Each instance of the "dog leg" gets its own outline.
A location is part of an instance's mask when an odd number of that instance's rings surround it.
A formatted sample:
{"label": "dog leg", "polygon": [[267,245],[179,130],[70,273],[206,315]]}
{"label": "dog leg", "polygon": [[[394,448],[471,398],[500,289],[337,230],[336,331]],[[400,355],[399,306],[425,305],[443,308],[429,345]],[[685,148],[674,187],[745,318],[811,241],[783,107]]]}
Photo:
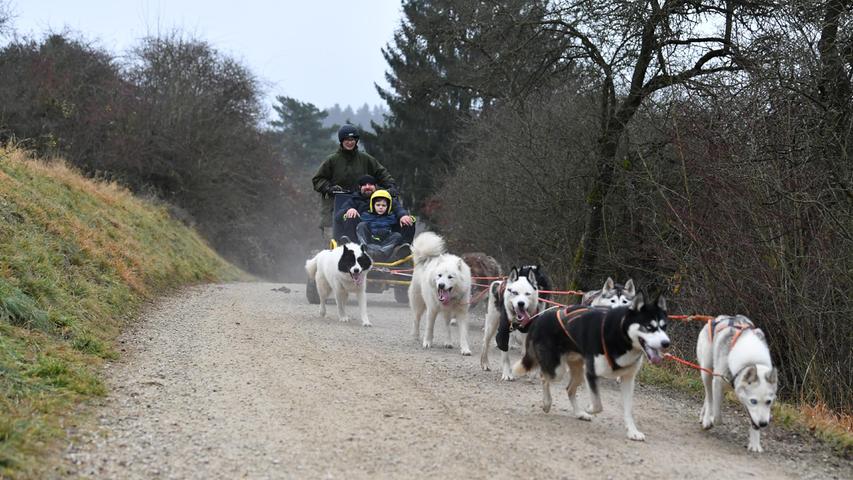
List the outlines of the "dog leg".
{"label": "dog leg", "polygon": [[752,426],[750,426],[749,438],[748,451],[757,453],[764,452],[760,444],[760,429],[757,429]]}
{"label": "dog leg", "polygon": [[512,372],[510,361],[510,356],[508,352],[502,350],[501,354],[502,374],[501,379],[505,381],[513,381],[515,378]]}
{"label": "dog leg", "polygon": [[451,322],[455,319],[451,316],[451,312],[447,311],[443,315],[445,326],[446,339],[443,345],[447,349],[453,348],[452,335],[452,330],[451,325],[456,323]]}
{"label": "dog leg", "polygon": [[713,415],[712,425],[722,425],[722,406],[724,390],[724,387],[722,378],[718,376],[714,376],[712,383],[712,391],[713,395],[712,400],[712,417]]}
{"label": "dog leg", "polygon": [[482,349],[480,361],[481,367],[484,371],[490,370],[489,365],[489,353],[490,345],[497,331],[499,319],[499,315],[495,315],[495,312],[489,311],[487,314],[486,320],[484,323],[484,332]]}
{"label": "dog leg", "polygon": [[624,419],[627,430],[627,437],[632,440],[639,441],[645,441],[645,435],[637,429],[633,417],[632,409],[633,407],[633,398],[635,379],[635,374],[631,374],[623,377],[621,385],[621,389],[623,404],[623,409]]}
{"label": "dog leg", "polygon": [[550,380],[548,376],[544,373],[542,374],[543,400],[542,408],[545,413],[548,413],[550,410],[552,405],[552,401],[550,389]]}
{"label": "dog leg", "polygon": [[428,307],[426,312],[427,318],[427,322],[425,334],[423,342],[423,348],[427,349],[431,348],[433,340],[434,332],[435,321],[438,314],[438,310]]}
{"label": "dog leg", "polygon": [[586,359],[586,376],[587,384],[590,394],[590,403],[585,411],[590,414],[596,414],[602,412],[603,408],[597,387],[597,377],[595,373],[594,358],[595,357],[589,356]]}
{"label": "dog leg", "polygon": [[315,278],[315,282],[317,287],[318,295],[320,301],[319,304],[319,314],[321,318],[325,318],[326,314],[326,300],[331,292],[330,285],[323,279],[318,274]]}
{"label": "dog leg", "polygon": [[357,293],[357,295],[359,306],[362,326],[368,327],[372,326],[367,314],[367,304],[365,288],[366,288],[366,284],[362,284],[360,288]]}
{"label": "dog leg", "polygon": [[348,295],[345,289],[342,287],[335,292],[335,298],[337,306],[338,320],[342,322],[348,322],[350,318],[346,315],[345,308],[348,296]]}
{"label": "dog leg", "polygon": [[471,356],[471,352],[470,347],[468,341],[468,321],[467,308],[457,316],[459,333],[460,349],[462,356]]}
{"label": "dog leg", "polygon": [[567,362],[570,377],[566,389],[567,394],[571,403],[573,411],[573,415],[580,420],[588,421],[592,421],[592,416],[588,413],[582,410],[579,406],[577,396],[577,387],[583,382],[583,378],[584,371],[582,362]]}
{"label": "dog leg", "polygon": [[711,429],[714,425],[713,412],[714,410],[712,406],[713,390],[713,376],[710,374],[703,371],[701,375],[705,393],[703,405],[700,415],[700,419],[703,429]]}

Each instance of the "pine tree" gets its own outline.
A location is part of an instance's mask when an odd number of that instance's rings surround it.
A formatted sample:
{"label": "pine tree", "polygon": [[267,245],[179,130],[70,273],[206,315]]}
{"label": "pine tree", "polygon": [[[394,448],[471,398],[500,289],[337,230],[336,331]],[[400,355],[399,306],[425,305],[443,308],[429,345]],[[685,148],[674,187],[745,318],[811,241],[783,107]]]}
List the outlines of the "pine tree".
{"label": "pine tree", "polygon": [[331,136],[336,132],[338,126],[323,127],[323,121],[328,114],[310,103],[304,103],[290,97],[277,96],[278,105],[273,105],[273,109],[278,113],[279,120],[275,120],[269,123],[276,129],[275,133],[279,138],[285,161],[290,165],[302,171],[308,171],[313,169],[334,149],[336,145]]}

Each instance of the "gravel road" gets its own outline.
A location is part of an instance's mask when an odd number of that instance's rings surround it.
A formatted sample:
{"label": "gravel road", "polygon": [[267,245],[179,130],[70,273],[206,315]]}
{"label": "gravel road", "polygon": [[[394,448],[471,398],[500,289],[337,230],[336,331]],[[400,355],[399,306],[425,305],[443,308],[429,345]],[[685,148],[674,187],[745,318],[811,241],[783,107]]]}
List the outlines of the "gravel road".
{"label": "gravel road", "polygon": [[[853,478],[852,462],[834,456],[821,445],[771,425],[762,437],[765,454],[747,453],[747,421],[737,409],[729,408],[726,425],[705,432],[697,421],[701,399],[639,384],[634,408],[637,427],[647,435],[644,443],[626,439],[617,385],[605,380],[601,386],[605,410],[588,423],[571,418],[569,401],[555,388],[554,407],[549,415],[540,410],[541,389],[537,378],[501,382],[497,354],[491,356],[493,371],[485,372],[479,368],[483,312],[474,314],[470,336],[474,356],[462,357],[456,348],[423,349],[410,338],[411,315],[407,307],[395,303],[391,293],[369,294],[368,305],[373,328],[317,317],[317,307],[306,303],[304,285],[288,284],[290,292],[274,291],[282,284],[236,283],[193,287],[155,303],[121,339],[122,359],[107,365],[105,373],[111,394],[91,408],[91,421],[76,428],[71,442],[49,471],[56,478],[165,478],[196,479],[223,478],[469,478],[618,479],[628,475],[654,479],[801,478],[816,479]],[[436,338],[444,338],[439,325]],[[586,391],[579,392],[585,405]]]}

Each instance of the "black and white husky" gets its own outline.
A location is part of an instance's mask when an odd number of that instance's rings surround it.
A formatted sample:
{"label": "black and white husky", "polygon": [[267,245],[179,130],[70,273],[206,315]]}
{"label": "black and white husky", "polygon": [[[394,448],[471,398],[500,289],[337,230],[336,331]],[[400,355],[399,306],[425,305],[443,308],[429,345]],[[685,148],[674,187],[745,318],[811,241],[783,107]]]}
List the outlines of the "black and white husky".
{"label": "black and white husky", "polygon": [[320,301],[320,316],[325,318],[326,312],[325,302],[329,295],[333,293],[337,305],[338,319],[343,322],[350,321],[344,310],[349,292],[356,293],[359,306],[362,326],[373,326],[368,318],[365,293],[367,274],[373,263],[369,255],[364,252],[363,245],[352,243],[347,243],[330,250],[322,250],[306,262],[305,268],[308,275],[315,280]]}
{"label": "black and white husky", "polygon": [[633,280],[629,279],[624,285],[615,283],[609,276],[601,289],[585,292],[580,303],[585,306],[614,308],[629,305],[636,294]]}
{"label": "black and white husky", "polygon": [[490,370],[488,357],[491,341],[497,333],[497,347],[501,350],[502,380],[513,380],[508,350],[510,334],[518,335],[523,346],[524,334],[531,319],[540,310],[539,293],[539,283],[537,279],[537,269],[527,265],[520,271],[514,266],[505,281],[494,281],[490,286],[482,349],[480,360],[481,368],[486,371]]}
{"label": "black and white husky", "polygon": [[705,391],[705,397],[700,417],[703,428],[708,429],[722,422],[721,407],[723,400],[724,379],[728,380],[733,388],[738,399],[745,408],[751,423],[748,446],[748,451],[763,452],[760,442],[760,429],[768,426],[771,418],[771,407],[776,395],[778,380],[777,370],[773,367],[768,346],[763,332],[759,329],[746,317],[742,315],[731,316],[721,315],[708,323],[700,332],[697,343],[697,358],[701,367],[714,371],[713,375],[704,371],[701,374]]}
{"label": "black and white husky", "polygon": [[[625,423],[629,439],[642,441],[646,438],[636,427],[632,413],[634,382],[645,355],[653,364],[662,362],[662,350],[668,348],[670,341],[666,333],[667,320],[666,303],[663,295],[653,303],[645,303],[642,294],[637,294],[629,306],[612,309],[581,307],[583,306],[546,310],[531,324],[527,334],[525,355],[514,365],[513,374],[521,375],[536,367],[540,367],[543,386],[543,411],[548,412],[551,406],[550,384],[560,378],[567,368],[570,376],[567,391],[576,419],[591,420],[591,415],[603,411],[597,386],[598,377],[614,378],[622,376],[621,388]],[[592,402],[584,412],[577,404],[576,391],[583,379],[584,370]]]}

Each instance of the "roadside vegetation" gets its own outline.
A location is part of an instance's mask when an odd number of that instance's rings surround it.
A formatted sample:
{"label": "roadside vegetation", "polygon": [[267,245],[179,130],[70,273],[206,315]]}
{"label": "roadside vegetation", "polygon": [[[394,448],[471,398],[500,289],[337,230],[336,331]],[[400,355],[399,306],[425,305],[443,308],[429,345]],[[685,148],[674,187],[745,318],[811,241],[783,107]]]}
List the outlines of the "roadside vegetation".
{"label": "roadside vegetation", "polygon": [[16,148],[4,148],[0,150],[0,477],[26,475],[55,440],[64,436],[64,421],[84,399],[106,394],[97,369],[105,359],[115,358],[114,340],[125,324],[137,314],[145,301],[183,285],[234,278],[245,275],[219,258],[193,230],[172,219],[165,205],[142,200],[115,184],[86,179],[60,161],[41,161]]}

